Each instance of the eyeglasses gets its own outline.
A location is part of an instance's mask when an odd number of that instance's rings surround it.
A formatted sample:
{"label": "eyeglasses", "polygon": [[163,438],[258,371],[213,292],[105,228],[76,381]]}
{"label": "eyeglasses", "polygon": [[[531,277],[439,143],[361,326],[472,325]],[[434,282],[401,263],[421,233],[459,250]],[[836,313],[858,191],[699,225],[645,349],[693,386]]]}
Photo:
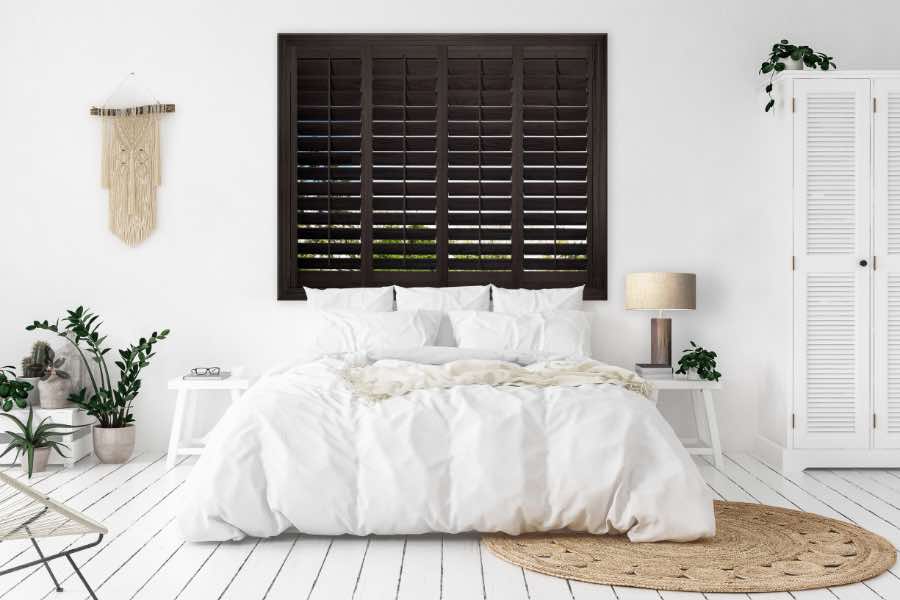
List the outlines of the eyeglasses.
{"label": "eyeglasses", "polygon": [[203,368],[191,368],[191,374],[198,376],[208,375],[217,376],[221,374],[221,369],[218,367],[207,367]]}

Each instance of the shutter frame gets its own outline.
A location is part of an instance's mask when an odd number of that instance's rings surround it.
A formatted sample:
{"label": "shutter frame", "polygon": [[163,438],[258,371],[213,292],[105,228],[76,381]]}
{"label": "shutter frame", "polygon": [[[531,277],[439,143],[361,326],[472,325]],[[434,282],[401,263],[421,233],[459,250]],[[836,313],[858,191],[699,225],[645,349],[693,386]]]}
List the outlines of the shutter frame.
{"label": "shutter frame", "polygon": [[[278,217],[278,299],[305,300],[303,286],[349,287],[387,284],[444,286],[486,283],[518,287],[559,287],[586,284],[584,299],[607,299],[606,141],[606,34],[540,35],[492,34],[411,35],[353,34],[280,34],[278,48]],[[447,155],[448,128],[447,47],[483,46],[496,53],[505,46],[512,49],[511,139],[522,138],[524,113],[516,108],[524,102],[523,60],[552,51],[566,61],[567,52],[588,58],[587,136],[590,144],[585,171],[589,186],[586,210],[586,262],[583,270],[534,272],[529,267],[578,268],[580,245],[568,243],[549,260],[524,257],[526,247],[542,254],[550,247],[528,230],[526,221],[546,222],[551,214],[557,229],[555,240],[570,240],[574,234],[567,224],[577,217],[577,202],[554,197],[556,210],[526,218],[522,193],[545,194],[550,188],[542,184],[530,185],[524,181],[524,144],[513,141],[510,184],[481,179],[475,196],[484,204],[481,214],[484,255],[481,266],[500,270],[454,271],[461,263],[449,256],[450,246],[470,225],[449,231],[448,214],[454,199],[447,193],[454,189],[465,195],[476,189],[466,183],[450,186]],[[393,193],[394,186],[374,186],[375,165],[371,159],[372,119],[373,97],[371,60],[380,48],[390,47],[407,48],[413,55],[435,49],[438,62],[434,232],[433,243],[415,247],[429,251],[433,245],[436,261],[421,261],[425,271],[379,271],[373,266],[374,241],[378,239],[376,219],[386,218],[393,223],[394,216],[377,217],[378,189]],[[360,126],[360,231],[357,243],[343,230],[333,232],[332,248],[349,253],[359,243],[359,271],[300,271],[297,254],[314,250],[314,244],[298,245],[298,233],[310,234],[309,228],[297,227],[297,144],[294,121],[298,105],[296,59],[305,52],[329,53],[360,56],[362,87]],[[496,202],[491,194],[510,193],[509,263],[496,259],[498,232],[483,228],[501,217],[487,206]],[[357,192],[352,182],[337,181],[322,187],[328,192],[328,206],[347,205],[344,194]],[[557,177],[553,186],[557,194],[578,194],[583,187],[570,178],[578,169],[566,164],[566,178]],[[572,92],[562,86],[579,84],[564,71],[556,74],[558,92],[555,101],[580,97],[575,87]],[[388,259],[379,264],[392,268],[409,266],[398,259]],[[333,259],[339,267],[353,266],[353,256]],[[429,190],[429,186],[404,184],[402,190]],[[558,134],[566,136],[572,129],[563,123]],[[562,147],[577,140],[556,138]],[[470,244],[456,244],[467,252],[473,249]],[[337,212],[336,221],[353,217]],[[405,212],[413,222],[423,216]],[[483,97],[502,98],[488,90]],[[483,79],[483,86],[496,83]],[[392,252],[400,247],[390,244]]]}

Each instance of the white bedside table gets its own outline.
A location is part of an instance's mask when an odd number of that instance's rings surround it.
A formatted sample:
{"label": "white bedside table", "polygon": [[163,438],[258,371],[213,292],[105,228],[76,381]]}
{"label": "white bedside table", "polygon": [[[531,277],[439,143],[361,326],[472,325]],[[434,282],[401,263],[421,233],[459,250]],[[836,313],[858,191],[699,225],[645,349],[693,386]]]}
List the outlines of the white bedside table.
{"label": "white bedside table", "polygon": [[[250,387],[251,379],[247,377],[233,375],[225,380],[185,380],[180,377],[173,378],[168,383],[168,389],[177,391],[174,414],[174,418],[170,436],[167,459],[167,468],[170,469],[174,466],[177,455],[198,455],[202,453],[204,440],[192,438],[196,411],[197,392],[228,392],[228,402],[233,403],[239,399],[242,392]],[[189,438],[186,441],[188,445],[182,445],[182,436]]]}
{"label": "white bedside table", "polygon": [[[701,442],[704,429],[708,432],[708,440],[709,446],[702,447],[688,446],[687,450],[692,454],[699,455],[712,455],[716,466],[720,469],[724,466],[716,414],[712,392],[722,388],[721,382],[667,378],[648,379],[660,393],[667,391],[689,391],[694,404],[694,410],[698,437]],[[701,414],[705,416],[706,426],[702,423]]]}

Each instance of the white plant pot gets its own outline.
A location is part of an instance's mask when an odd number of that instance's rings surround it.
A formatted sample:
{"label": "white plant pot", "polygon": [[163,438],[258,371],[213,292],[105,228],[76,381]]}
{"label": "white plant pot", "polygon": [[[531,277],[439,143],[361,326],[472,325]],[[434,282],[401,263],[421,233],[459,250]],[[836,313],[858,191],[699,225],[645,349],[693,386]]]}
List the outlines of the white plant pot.
{"label": "white plant pot", "polygon": [[[48,464],[51,448],[49,447],[41,447],[39,448],[35,448],[33,455],[32,473],[46,472]],[[28,472],[28,457],[26,452],[21,455],[20,463],[22,471],[27,474]]]}
{"label": "white plant pot", "polygon": [[31,384],[32,388],[28,393],[26,401],[30,406],[39,406],[39,387],[40,377],[20,377],[19,380]]}
{"label": "white plant pot", "polygon": [[699,381],[701,379],[700,378],[696,369],[690,369],[687,373],[687,377],[685,377],[689,380],[695,381]]}
{"label": "white plant pot", "polygon": [[804,70],[805,66],[802,59],[798,60],[794,60],[790,58],[779,59],[785,64],[785,70],[791,71],[800,70]]}
{"label": "white plant pot", "polygon": [[67,400],[72,390],[72,383],[70,379],[60,377],[56,375],[51,375],[46,381],[42,380],[38,382],[40,407],[44,409],[57,409],[69,407],[72,404]]}
{"label": "white plant pot", "polygon": [[131,425],[119,428],[104,428],[95,425],[92,429],[94,451],[101,463],[110,464],[120,464],[126,462],[132,455],[135,444],[135,427]]}

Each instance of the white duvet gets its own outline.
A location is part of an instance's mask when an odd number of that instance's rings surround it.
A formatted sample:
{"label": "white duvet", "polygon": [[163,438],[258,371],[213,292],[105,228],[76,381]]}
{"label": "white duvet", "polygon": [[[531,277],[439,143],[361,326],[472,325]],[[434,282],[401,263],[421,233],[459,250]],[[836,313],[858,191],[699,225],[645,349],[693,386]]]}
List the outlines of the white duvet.
{"label": "white duvet", "polygon": [[[512,534],[563,529],[596,533],[626,533],[632,541],[690,540],[715,534],[712,496],[685,449],[651,401],[615,382],[583,385],[465,385],[420,389],[374,402],[357,398],[347,377],[352,369],[376,362],[364,354],[347,354],[301,362],[265,377],[230,408],[210,436],[207,448],[190,475],[178,525],[186,539],[196,541],[240,539],[246,536],[274,536],[288,529],[322,535],[415,534],[428,532],[501,531]],[[415,371],[419,363],[439,364],[463,357],[465,351],[441,351],[437,358],[422,350],[414,363],[382,359],[376,366]],[[468,360],[512,357],[488,357],[482,352]],[[546,368],[546,363],[534,363],[528,369]]]}

